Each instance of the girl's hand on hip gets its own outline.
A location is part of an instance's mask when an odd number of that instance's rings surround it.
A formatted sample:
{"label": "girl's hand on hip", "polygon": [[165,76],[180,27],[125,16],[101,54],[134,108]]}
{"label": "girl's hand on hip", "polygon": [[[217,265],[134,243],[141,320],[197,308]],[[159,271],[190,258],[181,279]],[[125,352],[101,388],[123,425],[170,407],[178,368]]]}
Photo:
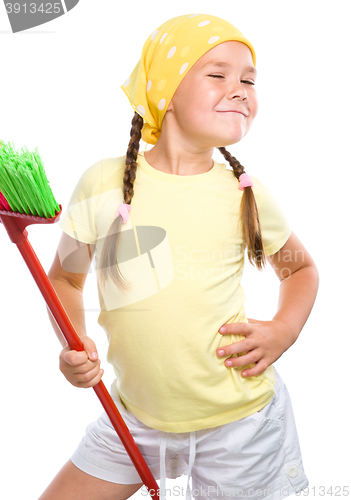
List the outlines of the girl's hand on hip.
{"label": "girl's hand on hip", "polygon": [[[247,338],[234,343],[217,349],[217,355],[222,358],[227,357],[224,363],[226,367],[233,368],[243,366],[255,363],[257,365],[249,369],[245,369],[241,374],[243,377],[260,375],[285,352],[293,343],[286,324],[277,320],[267,321],[261,321],[248,318],[249,323],[242,322],[226,324],[224,325],[225,331],[218,330],[220,334],[240,334]],[[240,356],[227,358],[228,356],[241,353],[246,353]]]}
{"label": "girl's hand on hip", "polygon": [[69,382],[76,387],[87,388],[95,386],[100,382],[103,372],[100,368],[100,362],[95,344],[88,336],[83,335],[79,337],[84,346],[85,351],[79,351],[71,350],[69,346],[67,346],[60,352],[60,370]]}

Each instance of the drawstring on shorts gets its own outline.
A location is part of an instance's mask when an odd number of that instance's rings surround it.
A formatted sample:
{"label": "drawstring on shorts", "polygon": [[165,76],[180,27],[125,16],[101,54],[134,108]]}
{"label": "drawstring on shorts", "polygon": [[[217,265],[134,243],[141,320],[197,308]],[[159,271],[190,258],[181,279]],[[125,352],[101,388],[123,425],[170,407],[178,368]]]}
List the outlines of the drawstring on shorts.
{"label": "drawstring on shorts", "polygon": [[[166,492],[166,466],[165,461],[167,442],[167,438],[168,434],[164,433],[161,438],[160,449],[160,499],[165,500]],[[189,486],[192,469],[195,459],[196,453],[196,431],[190,432],[189,441],[189,462],[187,474],[188,475],[186,491],[186,500],[190,500],[191,498],[190,490]]]}
{"label": "drawstring on shorts", "polygon": [[191,474],[192,468],[195,460],[196,450],[196,431],[190,433],[190,442],[189,459],[188,476],[186,492],[186,500],[190,500],[192,496],[190,493],[189,485]]}
{"label": "drawstring on shorts", "polygon": [[167,433],[166,433],[161,436],[160,453],[160,496],[161,500],[165,500],[165,495],[166,475],[166,468],[165,459],[167,440]]}

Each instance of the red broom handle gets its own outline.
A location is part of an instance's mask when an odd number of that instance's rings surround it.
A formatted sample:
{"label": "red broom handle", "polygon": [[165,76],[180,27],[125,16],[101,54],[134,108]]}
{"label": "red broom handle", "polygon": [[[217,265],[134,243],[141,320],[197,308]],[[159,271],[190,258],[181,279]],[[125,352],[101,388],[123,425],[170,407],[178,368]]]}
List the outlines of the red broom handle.
{"label": "red broom handle", "polygon": [[[83,351],[84,347],[69,318],[63,306],[30,243],[26,237],[28,233],[21,228],[14,232],[14,225],[16,218],[2,215],[0,213],[0,218],[8,231],[11,239],[17,246],[46,302],[48,307],[67,342],[70,348],[77,351]],[[153,500],[159,500],[159,487],[142,455],[112,399],[101,379],[93,388],[112,423],[135,467],[141,479],[147,488]]]}

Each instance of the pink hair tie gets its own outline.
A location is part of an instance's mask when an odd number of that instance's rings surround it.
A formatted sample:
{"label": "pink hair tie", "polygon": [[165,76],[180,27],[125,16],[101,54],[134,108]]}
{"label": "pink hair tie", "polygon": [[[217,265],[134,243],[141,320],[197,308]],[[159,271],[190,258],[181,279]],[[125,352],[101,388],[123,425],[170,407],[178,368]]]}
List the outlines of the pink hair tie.
{"label": "pink hair tie", "polygon": [[254,184],[251,177],[248,174],[244,173],[239,176],[239,189],[244,191],[245,187],[252,187]]}
{"label": "pink hair tie", "polygon": [[131,209],[131,208],[130,204],[122,203],[120,203],[119,207],[118,205],[118,210],[116,214],[116,218],[117,217],[120,215],[121,215],[123,219],[123,223],[125,223],[128,221],[129,217],[129,213]]}

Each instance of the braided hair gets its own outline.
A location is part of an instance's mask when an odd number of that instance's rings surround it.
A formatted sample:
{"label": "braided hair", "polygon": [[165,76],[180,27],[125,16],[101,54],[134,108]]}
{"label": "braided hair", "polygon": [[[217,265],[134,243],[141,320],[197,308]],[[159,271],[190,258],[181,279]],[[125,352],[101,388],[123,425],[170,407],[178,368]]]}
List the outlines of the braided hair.
{"label": "braided hair", "polygon": [[[246,187],[243,193],[241,203],[241,214],[244,238],[247,248],[249,260],[251,264],[256,266],[258,270],[262,270],[266,263],[262,240],[259,216],[254,194],[251,187]],[[109,275],[119,289],[128,289],[129,285],[121,273],[117,261],[117,253],[122,221],[122,217],[120,214],[112,223],[105,238],[101,254],[98,276],[102,288]],[[133,117],[129,143],[126,156],[126,166],[123,179],[123,188],[124,202],[130,205],[134,194],[133,185],[136,177],[137,163],[137,158],[140,145],[141,133],[144,123],[143,119],[136,111]],[[244,168],[237,159],[233,156],[223,147],[219,147],[218,149],[231,166],[235,177],[239,180],[240,175],[245,173]]]}

